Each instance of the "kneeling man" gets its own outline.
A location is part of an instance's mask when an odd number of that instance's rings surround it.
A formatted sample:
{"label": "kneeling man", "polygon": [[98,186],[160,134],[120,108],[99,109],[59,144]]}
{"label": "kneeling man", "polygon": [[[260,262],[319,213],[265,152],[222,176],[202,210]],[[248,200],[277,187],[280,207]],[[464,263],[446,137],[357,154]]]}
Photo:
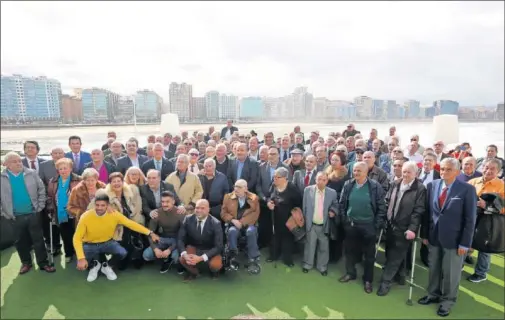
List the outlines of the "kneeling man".
{"label": "kneeling man", "polygon": [[129,219],[122,214],[116,211],[112,211],[109,206],[109,196],[104,192],[98,191],[94,199],[95,205],[95,209],[89,210],[82,215],[77,226],[73,239],[73,243],[78,261],[77,265],[77,269],[82,271],[88,269],[88,261],[91,261],[89,273],[87,279],[88,283],[96,280],[100,268],[109,280],[116,280],[117,276],[107,262],[99,263],[98,261],[100,254],[112,254],[111,264],[117,266],[118,262],[127,256],[127,250],[112,238],[118,225],[122,225],[136,232],[150,236],[152,241],[159,242],[159,237],[151,231],[143,226]]}
{"label": "kneeling man", "polygon": [[260,255],[257,242],[257,232],[256,223],[258,219],[260,211],[259,204],[259,199],[255,194],[248,191],[247,186],[247,182],[242,179],[238,179],[235,183],[233,192],[225,195],[223,202],[221,213],[221,218],[223,222],[230,225],[227,236],[228,238],[228,244],[233,257],[236,255],[238,250],[237,245],[239,235],[245,233],[247,241],[247,251],[249,262],[254,262],[258,260]]}
{"label": "kneeling man", "polygon": [[195,213],[185,217],[178,235],[178,248],[181,253],[180,262],[187,272],[184,278],[185,281],[193,280],[199,273],[198,266],[204,264],[208,265],[214,279],[217,277],[218,273],[222,267],[222,259],[221,255],[223,247],[223,233],[220,220],[208,214],[210,210],[208,200],[201,199],[196,202]]}
{"label": "kneeling man", "polygon": [[179,254],[177,248],[177,236],[185,215],[178,213],[178,207],[175,206],[175,194],[169,191],[163,191],[161,194],[161,208],[155,210],[156,214],[156,218],[151,219],[149,223],[149,229],[153,232],[160,230],[159,234],[160,238],[159,242],[155,242],[150,239],[150,247],[146,248],[143,253],[143,257],[145,261],[153,261],[157,259],[161,261],[161,266],[160,273],[166,273],[169,269],[171,263],[175,263],[179,265],[178,272],[182,274],[183,270],[182,266],[179,263]]}

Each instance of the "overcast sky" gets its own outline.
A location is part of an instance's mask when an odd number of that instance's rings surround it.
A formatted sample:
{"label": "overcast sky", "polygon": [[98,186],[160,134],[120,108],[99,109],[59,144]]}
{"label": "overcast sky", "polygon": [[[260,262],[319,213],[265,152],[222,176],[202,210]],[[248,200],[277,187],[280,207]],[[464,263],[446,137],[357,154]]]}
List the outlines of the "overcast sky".
{"label": "overcast sky", "polygon": [[296,86],[308,86],[315,97],[351,100],[354,96],[365,95],[381,99],[417,99],[426,105],[437,99],[451,99],[460,101],[461,105],[494,104],[504,100],[504,2],[498,2],[318,2],[156,2],[91,2],[1,2],[1,74],[19,73],[29,76],[45,75],[61,81],[64,93],[75,87],[103,87],[128,95],[139,89],[153,89],[167,99],[169,82],[185,82],[193,84],[193,96],[200,96],[212,89],[241,96],[257,95],[282,96],[291,93]]}

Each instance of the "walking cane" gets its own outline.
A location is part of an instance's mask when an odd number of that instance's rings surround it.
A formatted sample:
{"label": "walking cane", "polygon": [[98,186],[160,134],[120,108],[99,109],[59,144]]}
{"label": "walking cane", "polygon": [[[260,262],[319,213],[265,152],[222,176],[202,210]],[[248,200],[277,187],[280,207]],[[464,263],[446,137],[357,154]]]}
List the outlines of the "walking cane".
{"label": "walking cane", "polygon": [[53,223],[52,218],[50,215],[49,223],[50,241],[50,265],[53,266],[54,266],[54,259],[53,242]]}
{"label": "walking cane", "polygon": [[[407,305],[411,306],[413,305],[412,300],[412,296],[414,284],[413,283],[414,279],[415,261],[417,249],[417,241],[422,239],[418,238],[417,236],[414,240],[412,255],[412,262],[410,279],[409,284],[409,294],[408,299],[406,303]],[[421,226],[419,229],[419,233],[420,235]]]}
{"label": "walking cane", "polygon": [[271,210],[272,229],[273,245],[273,252],[274,264],[274,268],[277,268],[277,261],[276,244],[275,226],[274,221],[274,210]]}
{"label": "walking cane", "polygon": [[381,229],[378,240],[376,247],[375,254],[375,260],[377,257],[378,251],[381,241],[383,234],[384,229]]}

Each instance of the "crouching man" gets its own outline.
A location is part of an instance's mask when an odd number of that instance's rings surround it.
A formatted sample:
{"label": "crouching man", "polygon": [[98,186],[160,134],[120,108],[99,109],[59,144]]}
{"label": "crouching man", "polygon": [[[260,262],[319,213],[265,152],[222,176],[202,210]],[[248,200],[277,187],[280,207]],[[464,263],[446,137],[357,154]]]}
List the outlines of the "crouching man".
{"label": "crouching man", "polygon": [[179,263],[179,254],[177,248],[177,236],[183,220],[184,215],[178,213],[178,207],[175,206],[175,195],[169,191],[163,191],[161,194],[161,208],[155,210],[157,214],[155,218],[151,219],[149,223],[149,229],[153,232],[160,230],[159,233],[160,239],[157,243],[150,239],[150,247],[146,248],[143,253],[143,257],[145,261],[153,261],[157,259],[161,261],[161,266],[160,273],[166,273],[169,269],[171,264],[174,263],[178,264],[178,272],[182,274],[183,270],[182,266]]}
{"label": "crouching man", "polygon": [[94,201],[95,203],[95,209],[89,210],[82,215],[78,223],[73,239],[73,243],[78,261],[77,265],[77,269],[82,271],[86,270],[89,265],[90,270],[87,279],[88,283],[97,279],[99,269],[110,280],[114,280],[118,277],[106,261],[101,264],[97,261],[101,254],[112,254],[111,264],[116,267],[118,262],[127,256],[127,251],[117,242],[112,239],[117,226],[122,225],[136,232],[150,236],[152,241],[156,242],[159,241],[159,237],[151,231],[143,226],[129,219],[122,214],[116,211],[112,211],[109,206],[109,196],[100,189],[96,194]]}
{"label": "crouching man", "polygon": [[194,279],[199,273],[198,267],[206,264],[209,268],[213,278],[216,278],[222,267],[222,259],[221,255],[223,247],[223,233],[220,220],[208,214],[210,210],[208,200],[201,199],[196,202],[195,213],[185,217],[178,235],[178,248],[181,253],[179,260],[182,265],[187,271],[183,281],[189,281]]}
{"label": "crouching man", "polygon": [[248,191],[247,186],[247,182],[242,179],[238,179],[235,183],[233,192],[225,195],[223,202],[221,213],[221,220],[230,226],[228,230],[227,239],[232,256],[236,256],[238,248],[237,249],[239,235],[245,234],[247,242],[247,253],[249,262],[258,262],[260,254],[258,247],[257,240],[258,239],[256,224],[260,213],[259,202],[259,198],[254,194]]}

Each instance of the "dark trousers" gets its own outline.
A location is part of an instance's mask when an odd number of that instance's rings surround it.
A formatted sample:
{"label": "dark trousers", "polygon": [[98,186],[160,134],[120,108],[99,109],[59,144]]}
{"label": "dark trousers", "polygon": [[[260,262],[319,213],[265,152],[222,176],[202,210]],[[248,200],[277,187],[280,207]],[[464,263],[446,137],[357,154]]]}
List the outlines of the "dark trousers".
{"label": "dark trousers", "polygon": [[[271,238],[271,242],[269,250],[271,260],[278,260],[282,255],[282,259],[285,264],[293,264],[293,253],[295,245],[294,238],[293,234],[289,231],[285,225],[276,221],[275,228],[275,234]],[[270,224],[271,227],[271,221]]]}
{"label": "dark trousers", "polygon": [[[63,243],[66,258],[67,257],[72,257],[75,253],[75,252],[73,244],[73,238],[75,231],[75,223],[73,219],[69,219],[67,222],[61,223],[60,222],[59,229]],[[54,234],[53,232],[53,236],[54,238]]]}
{"label": "dark trousers", "polygon": [[353,226],[348,222],[346,222],[345,229],[345,235],[344,246],[346,262],[346,271],[349,276],[356,277],[357,274],[355,265],[361,260],[363,254],[364,256],[364,270],[363,281],[368,282],[373,282],[373,277],[375,258],[375,250],[376,232],[374,223],[356,223],[355,221]]}
{"label": "dark trousers", "polygon": [[386,257],[386,261],[383,272],[381,281],[390,283],[396,275],[401,276],[405,276],[405,271],[406,259],[408,261],[407,252],[412,242],[406,239],[403,231],[393,231],[390,227],[386,232],[386,247],[385,251]]}
{"label": "dark trousers", "polygon": [[272,214],[270,209],[266,205],[262,200],[260,203],[260,215],[258,221],[258,245],[260,249],[264,248],[269,246],[272,240]]}
{"label": "dark trousers", "polygon": [[345,233],[344,228],[342,224],[338,224],[336,228],[337,228],[336,239],[334,240],[330,240],[329,246],[330,250],[330,262],[337,262],[341,259],[343,255],[344,245]]}
{"label": "dark trousers", "polygon": [[[43,233],[43,235],[45,242],[47,248],[50,248],[50,227],[51,226],[53,234],[53,250],[60,250],[62,246],[60,240],[60,230],[57,225],[51,224],[50,226],[50,220],[48,215],[47,214],[44,209],[44,211],[40,214]],[[74,223],[73,219],[71,223]]]}
{"label": "dark trousers", "polygon": [[48,258],[43,236],[41,225],[41,213],[31,213],[33,214],[20,215],[13,221],[13,225],[16,237],[16,241],[15,245],[21,261],[23,265],[32,265],[31,251],[32,245],[34,250],[38,266],[43,267],[48,264]]}

